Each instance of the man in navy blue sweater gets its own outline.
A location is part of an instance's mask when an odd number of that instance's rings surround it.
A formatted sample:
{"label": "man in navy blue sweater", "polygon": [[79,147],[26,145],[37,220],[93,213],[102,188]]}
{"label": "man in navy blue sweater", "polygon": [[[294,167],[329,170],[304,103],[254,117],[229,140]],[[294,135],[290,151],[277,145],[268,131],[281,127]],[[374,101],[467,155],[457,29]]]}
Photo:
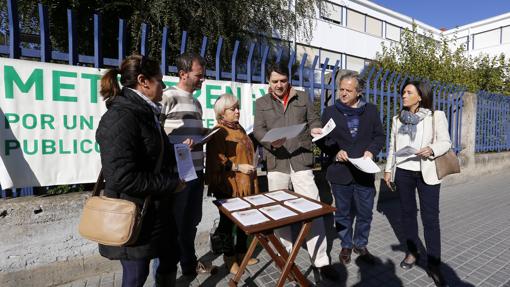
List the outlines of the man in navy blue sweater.
{"label": "man in navy blue sweater", "polygon": [[[374,175],[359,170],[350,163],[348,158],[358,158],[363,157],[373,159],[380,151],[385,141],[385,137],[379,115],[375,105],[365,102],[362,96],[364,82],[356,72],[349,72],[339,78],[339,87],[334,105],[330,106],[325,109],[321,119],[324,126],[332,118],[335,122],[336,126],[334,130],[318,143],[322,150],[329,155],[332,161],[327,170],[326,177],[331,185],[332,192],[335,198],[336,210],[334,218],[337,232],[341,242],[340,262],[347,265],[351,260],[351,254],[353,250],[366,262],[373,263],[375,258],[370,254],[367,248],[375,194]],[[356,221],[354,231],[352,225],[355,217]]]}

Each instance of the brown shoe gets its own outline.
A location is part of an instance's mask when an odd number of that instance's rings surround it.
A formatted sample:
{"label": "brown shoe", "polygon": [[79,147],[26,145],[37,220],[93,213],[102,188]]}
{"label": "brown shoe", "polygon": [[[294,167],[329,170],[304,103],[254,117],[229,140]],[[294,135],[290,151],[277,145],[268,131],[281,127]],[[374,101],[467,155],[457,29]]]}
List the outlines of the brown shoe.
{"label": "brown shoe", "polygon": [[218,272],[217,267],[217,266],[211,264],[207,264],[204,262],[198,261],[197,264],[196,269],[196,273],[199,274],[209,274],[213,275]]}
{"label": "brown shoe", "polygon": [[372,264],[374,264],[376,261],[374,256],[370,253],[366,247],[360,247],[362,248],[354,247],[354,252],[359,255],[360,259],[361,259],[367,263]]}
{"label": "brown shoe", "polygon": [[339,256],[340,262],[345,265],[349,264],[351,260],[352,248],[342,248]]}

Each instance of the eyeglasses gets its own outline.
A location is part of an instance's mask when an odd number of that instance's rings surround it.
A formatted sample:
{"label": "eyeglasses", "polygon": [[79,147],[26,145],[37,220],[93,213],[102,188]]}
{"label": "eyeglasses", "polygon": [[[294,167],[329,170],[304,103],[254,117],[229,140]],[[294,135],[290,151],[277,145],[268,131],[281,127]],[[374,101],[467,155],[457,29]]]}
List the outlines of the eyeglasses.
{"label": "eyeglasses", "polygon": [[229,108],[224,109],[226,110],[229,110],[233,112],[235,112],[236,108],[237,110],[241,110],[240,109],[239,105],[235,105]]}

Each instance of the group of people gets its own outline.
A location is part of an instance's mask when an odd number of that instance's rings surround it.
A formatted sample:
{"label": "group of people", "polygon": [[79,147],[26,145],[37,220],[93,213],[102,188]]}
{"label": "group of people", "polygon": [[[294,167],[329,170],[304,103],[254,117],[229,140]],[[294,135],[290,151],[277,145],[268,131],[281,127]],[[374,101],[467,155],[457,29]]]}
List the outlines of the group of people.
{"label": "group of people", "polygon": [[[204,134],[201,105],[193,96],[193,92],[200,89],[205,77],[205,62],[201,56],[186,52],[177,58],[179,82],[173,87],[166,88],[158,62],[148,57],[133,54],[125,59],[119,68],[109,70],[101,79],[101,93],[108,109],[100,121],[96,136],[101,152],[101,161],[106,184],[105,196],[124,198],[141,206],[149,195],[149,209],[143,219],[141,231],[136,242],[128,246],[119,247],[99,245],[100,254],[110,259],[120,260],[123,270],[122,286],[143,286],[149,273],[150,263],[154,258],[155,286],[175,286],[178,262],[184,276],[195,276],[200,273],[214,272],[215,267],[197,260],[194,244],[198,225],[201,220],[204,183],[208,185],[208,193],[220,199],[259,194],[255,156],[257,144],[262,146],[267,165],[268,190],[287,189],[313,199],[320,200],[313,172],[312,138],[322,134],[322,126],[332,119],[337,126],[315,144],[331,159],[326,174],[335,202],[334,222],[341,244],[340,263],[350,264],[352,251],[368,264],[376,264],[376,258],[367,250],[375,194],[374,175],[359,170],[350,163],[349,158],[376,158],[386,141],[377,108],[362,97],[364,82],[357,73],[350,72],[339,77],[335,103],[326,108],[321,118],[306,93],[293,88],[290,83],[289,67],[281,63],[270,65],[267,72],[269,87],[267,94],[256,100],[253,141],[239,123],[240,106],[237,98],[230,94],[222,94],[214,104],[217,130],[206,145],[205,169],[203,147],[200,141]],[[438,286],[446,286],[440,268],[439,190],[441,181],[436,176],[434,159],[447,152],[451,145],[445,113],[432,110],[432,95],[428,82],[410,81],[403,84],[402,97],[403,108],[393,119],[384,178],[389,187],[398,189],[400,195],[404,237],[408,251],[399,266],[405,269],[413,268],[420,255],[417,221],[416,188],[419,194],[421,215],[424,227],[428,272]],[[216,234],[220,238],[225,264],[231,273],[236,273],[247,249],[248,236],[227,217],[221,214]],[[326,279],[337,280],[339,276],[333,267],[327,249],[325,226],[322,217],[314,220],[306,243],[313,267]],[[197,178],[186,183],[178,177],[172,144],[182,144],[189,146]],[[264,142],[260,141],[270,129],[305,123],[305,128],[295,138]],[[293,239],[291,227],[276,229],[277,235],[288,250],[292,249]],[[413,146],[418,152],[403,156],[395,152],[406,146]],[[257,264],[257,258],[251,258],[247,264]]]}

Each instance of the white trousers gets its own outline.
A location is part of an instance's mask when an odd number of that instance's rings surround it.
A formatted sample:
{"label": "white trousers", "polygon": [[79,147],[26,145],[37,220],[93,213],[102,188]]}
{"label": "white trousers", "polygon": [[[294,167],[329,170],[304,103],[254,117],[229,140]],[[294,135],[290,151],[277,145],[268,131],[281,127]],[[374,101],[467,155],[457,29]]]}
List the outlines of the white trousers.
{"label": "white trousers", "polygon": [[[281,189],[288,189],[291,182],[292,184],[294,192],[311,198],[319,201],[318,189],[314,181],[314,176],[312,170],[307,170],[295,172],[291,167],[291,173],[289,174],[278,172],[268,172],[267,174],[269,191]],[[314,267],[321,267],[329,265],[329,258],[327,254],[327,243],[324,225],[322,217],[313,220],[311,229],[306,238],[307,249]],[[292,234],[290,225],[275,230],[275,233],[289,253],[292,247]]]}

